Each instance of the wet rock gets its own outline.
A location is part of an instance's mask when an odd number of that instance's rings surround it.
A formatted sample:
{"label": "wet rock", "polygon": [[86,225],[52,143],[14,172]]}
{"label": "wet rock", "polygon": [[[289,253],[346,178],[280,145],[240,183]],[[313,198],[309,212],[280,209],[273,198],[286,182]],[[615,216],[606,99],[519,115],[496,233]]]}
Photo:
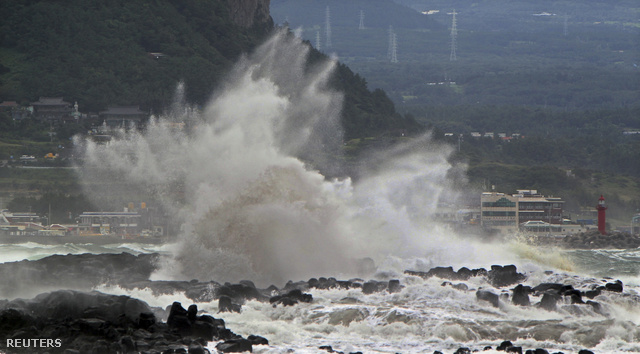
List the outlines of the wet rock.
{"label": "wet rock", "polygon": [[589,350],[583,349],[579,351],[578,354],[593,354],[595,353]]}
{"label": "wet rock", "polygon": [[470,348],[464,347],[460,347],[453,353],[456,354],[471,354],[471,352]]}
{"label": "wet rock", "polygon": [[550,293],[545,293],[541,299],[540,303],[538,305],[539,307],[548,311],[555,311],[556,309],[557,303],[560,298],[559,295],[554,294]]}
{"label": "wet rock", "polygon": [[593,299],[601,294],[602,287],[599,287],[592,290],[589,290],[585,292],[585,296],[589,298],[589,299]]}
{"label": "wet rock", "polygon": [[232,299],[230,297],[223,295],[218,300],[218,306],[219,312],[235,312],[240,313],[241,311],[241,306],[242,305],[233,303]]}
{"label": "wet rock", "polygon": [[563,284],[555,283],[542,283],[532,288],[534,292],[534,293],[539,294],[551,291],[552,292],[558,294],[560,294],[561,290],[562,289],[564,285]]}
{"label": "wet rock", "polygon": [[518,346],[513,346],[506,349],[505,352],[510,353],[515,353],[522,354],[522,347]]}
{"label": "wet rock", "polygon": [[615,292],[622,292],[623,290],[623,283],[619,280],[614,281],[616,282],[610,283],[606,283],[605,286],[605,290]]}
{"label": "wet rock", "polygon": [[501,351],[506,351],[507,348],[513,347],[513,343],[511,341],[505,340],[496,348],[496,350]]}
{"label": "wet rock", "polygon": [[515,265],[499,266],[501,265],[492,265],[490,270],[487,274],[487,278],[490,284],[497,288],[511,285],[516,284],[525,280],[526,276],[524,274],[518,273]]}
{"label": "wet rock", "polygon": [[226,283],[216,289],[216,296],[219,297],[223,296],[227,296],[234,299],[251,300],[253,299],[261,301],[265,300],[265,296],[261,294],[252,282],[248,281],[242,281],[237,284]]}
{"label": "wet rock", "polygon": [[512,302],[514,305],[525,306],[529,306],[530,304],[529,293],[531,293],[532,289],[530,287],[519,284],[513,289]]}
{"label": "wet rock", "polygon": [[190,343],[188,349],[188,354],[202,354],[209,353],[209,351],[205,349],[202,345],[196,341],[194,341]]}
{"label": "wet rock", "polygon": [[304,302],[308,303],[312,302],[313,298],[311,294],[305,293],[298,289],[294,289],[283,295],[272,296],[269,300],[275,307],[280,304],[284,306],[292,306],[300,302]]}
{"label": "wet rock", "polygon": [[269,345],[269,341],[265,338],[260,336],[254,335],[249,335],[247,338],[248,341],[251,342],[252,345]]}
{"label": "wet rock", "polygon": [[156,323],[156,318],[154,314],[150,312],[141,312],[139,315],[137,323],[140,328],[148,329],[150,327]]}
{"label": "wet rock", "polygon": [[388,285],[388,289],[389,293],[393,293],[400,292],[402,289],[402,287],[399,280],[395,279],[391,279],[393,280],[389,280]]}
{"label": "wet rock", "polygon": [[187,310],[183,308],[180,302],[174,302],[171,306],[170,311],[167,321],[169,329],[174,330],[183,335],[188,335],[191,331],[191,321],[189,321],[188,314]]}
{"label": "wet rock", "polygon": [[362,286],[362,292],[365,294],[372,294],[374,293],[383,291],[387,289],[388,283],[375,281],[376,280],[372,280],[365,282]]}
{"label": "wet rock", "polygon": [[525,354],[548,354],[550,353],[546,350],[541,348],[536,348],[538,349],[532,350],[531,349],[526,351]]}
{"label": "wet rock", "polygon": [[579,292],[577,293],[574,292],[569,295],[571,303],[572,304],[584,304],[584,302],[581,297],[581,295]]}
{"label": "wet rock", "polygon": [[476,298],[479,300],[487,301],[491,303],[494,307],[499,307],[499,296],[489,291],[485,290],[478,290],[476,293]]}
{"label": "wet rock", "polygon": [[246,339],[231,339],[216,345],[216,349],[221,352],[225,353],[240,352],[252,352],[252,344]]}

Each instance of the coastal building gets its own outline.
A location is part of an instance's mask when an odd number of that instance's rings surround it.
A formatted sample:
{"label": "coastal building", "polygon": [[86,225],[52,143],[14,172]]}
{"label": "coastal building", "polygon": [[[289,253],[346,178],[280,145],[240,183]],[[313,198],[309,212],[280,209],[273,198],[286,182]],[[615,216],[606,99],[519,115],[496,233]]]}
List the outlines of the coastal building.
{"label": "coastal building", "polygon": [[30,212],[12,212],[6,209],[0,211],[0,223],[5,222],[9,224],[26,223],[41,223],[41,218],[36,213]]}
{"label": "coastal building", "polygon": [[128,238],[156,236],[165,236],[167,229],[167,217],[157,210],[146,206],[146,203],[140,203],[139,206],[134,206],[134,203],[129,203],[127,207],[122,211],[98,212],[83,212],[78,218],[77,235],[82,236],[89,236],[110,235],[124,238]]}
{"label": "coastal building", "polygon": [[29,212],[11,212],[5,209],[0,211],[0,235],[22,236],[37,235],[39,231],[43,230],[44,226],[40,222],[41,218],[37,214]]}
{"label": "coastal building", "polygon": [[122,211],[124,212],[84,212],[79,216],[78,231],[78,235],[84,236],[105,235],[113,234],[125,237],[129,235],[139,235],[141,231],[141,215],[136,212]]}
{"label": "coastal building", "polygon": [[139,106],[113,106],[99,113],[100,119],[104,121],[105,125],[110,128],[134,128],[140,126],[143,121],[150,116],[145,112],[140,110]]}
{"label": "coastal building", "polygon": [[518,190],[518,194],[513,195],[518,198],[518,222],[521,224],[530,221],[538,220],[557,225],[562,224],[563,220],[563,206],[564,202],[561,198],[549,197],[544,196],[538,193],[537,190]]}
{"label": "coastal building", "polygon": [[535,190],[518,190],[516,194],[509,195],[504,193],[492,192],[486,192],[481,194],[481,225],[487,229],[493,229],[503,233],[529,232],[540,233],[572,233],[576,232],[573,227],[568,225],[562,218],[564,201],[560,198],[543,196]]}
{"label": "coastal building", "polygon": [[519,228],[518,219],[518,198],[503,193],[493,192],[486,192],[481,194],[481,224],[484,228],[496,230],[505,234],[517,232]]}
{"label": "coastal building", "polygon": [[61,123],[66,120],[72,119],[73,107],[71,103],[64,101],[62,97],[40,97],[38,101],[31,103],[33,110],[33,117],[36,119],[43,120],[53,124]]}

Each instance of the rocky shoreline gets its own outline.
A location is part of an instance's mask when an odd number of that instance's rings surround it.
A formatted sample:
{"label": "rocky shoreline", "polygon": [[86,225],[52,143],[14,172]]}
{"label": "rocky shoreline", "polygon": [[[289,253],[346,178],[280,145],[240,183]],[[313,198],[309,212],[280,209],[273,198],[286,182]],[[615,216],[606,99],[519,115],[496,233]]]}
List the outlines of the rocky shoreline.
{"label": "rocky shoreline", "polygon": [[[116,254],[51,256],[35,261],[25,261],[0,264],[0,291],[3,295],[24,291],[28,288],[52,290],[29,299],[0,300],[0,337],[8,339],[0,344],[0,352],[14,353],[208,353],[208,342],[216,341],[217,352],[251,352],[254,346],[269,345],[269,341],[258,333],[245,338],[234,333],[226,326],[223,319],[201,313],[194,304],[185,309],[181,303],[175,302],[164,309],[152,308],[142,301],[126,296],[109,295],[90,290],[100,284],[111,284],[130,289],[150,289],[157,294],[171,294],[182,292],[194,302],[217,302],[220,313],[241,311],[245,301],[254,300],[269,303],[274,307],[313,302],[313,296],[306,292],[315,289],[357,289],[364,294],[401,292],[404,286],[399,279],[379,280],[316,278],[297,282],[289,281],[282,289],[272,285],[262,290],[249,281],[222,284],[212,281],[150,281],[149,277],[159,256],[155,254],[132,255],[124,253]],[[553,283],[542,283],[532,287],[521,284],[528,278],[512,265],[493,265],[489,270],[461,268],[456,271],[451,267],[435,267],[426,272],[406,270],[405,276],[443,279],[442,285],[464,292],[474,292],[477,300],[498,308],[504,303],[555,312],[559,305],[569,303],[608,317],[607,310],[594,298],[603,293],[623,293],[624,287],[621,281],[603,279],[602,284],[592,284],[589,288],[575,289],[571,284]],[[541,354],[549,352],[541,348],[525,349],[506,340],[495,344],[496,349],[514,353]],[[483,277],[494,289],[474,289],[465,282],[476,277]],[[460,347],[455,353],[460,354],[490,349],[486,346],[482,348]],[[317,350],[338,354],[328,342]],[[44,351],[34,350],[34,343],[47,345]],[[67,287],[75,290],[53,290]],[[591,353],[585,348],[580,354]]]}

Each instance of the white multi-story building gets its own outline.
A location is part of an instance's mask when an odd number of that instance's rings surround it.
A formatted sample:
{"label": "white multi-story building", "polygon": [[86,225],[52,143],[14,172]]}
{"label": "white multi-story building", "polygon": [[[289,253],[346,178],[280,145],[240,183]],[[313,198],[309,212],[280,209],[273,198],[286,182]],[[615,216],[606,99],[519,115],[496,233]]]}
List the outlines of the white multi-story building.
{"label": "white multi-story building", "polygon": [[563,220],[563,209],[564,201],[560,198],[543,196],[535,190],[518,190],[516,194],[509,195],[504,193],[492,192],[484,192],[481,197],[481,224],[484,228],[497,230],[505,234],[511,234],[519,232],[538,234],[547,234],[554,235],[569,234],[584,231],[579,225],[572,225]]}

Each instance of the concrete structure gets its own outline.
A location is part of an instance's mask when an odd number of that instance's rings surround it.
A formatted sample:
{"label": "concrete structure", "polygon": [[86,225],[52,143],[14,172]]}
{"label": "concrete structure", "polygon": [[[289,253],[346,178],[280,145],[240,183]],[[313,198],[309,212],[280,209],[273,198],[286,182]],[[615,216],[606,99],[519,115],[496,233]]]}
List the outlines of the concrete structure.
{"label": "concrete structure", "polygon": [[481,224],[484,228],[497,230],[503,233],[517,233],[519,228],[518,219],[518,198],[503,193],[491,192],[481,194]]}
{"label": "concrete structure", "polygon": [[484,228],[493,229],[506,234],[522,231],[524,232],[568,234],[578,232],[579,227],[569,227],[562,219],[564,201],[559,198],[542,196],[535,190],[518,190],[517,194],[509,195],[504,193],[486,192],[481,195],[481,224]]}
{"label": "concrete structure", "polygon": [[123,212],[84,212],[79,216],[78,235],[84,236],[103,235],[109,235],[113,234],[124,237],[131,235],[138,235],[142,232],[141,225],[141,220],[142,216],[136,212],[131,212],[125,211]]}
{"label": "concrete structure", "polygon": [[513,195],[518,198],[518,222],[521,224],[530,221],[538,220],[546,222],[550,224],[554,224],[558,225],[563,223],[563,206],[564,202],[560,198],[550,197],[546,197],[538,193],[537,190],[518,190],[518,194]]}

